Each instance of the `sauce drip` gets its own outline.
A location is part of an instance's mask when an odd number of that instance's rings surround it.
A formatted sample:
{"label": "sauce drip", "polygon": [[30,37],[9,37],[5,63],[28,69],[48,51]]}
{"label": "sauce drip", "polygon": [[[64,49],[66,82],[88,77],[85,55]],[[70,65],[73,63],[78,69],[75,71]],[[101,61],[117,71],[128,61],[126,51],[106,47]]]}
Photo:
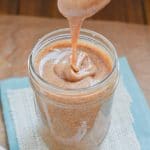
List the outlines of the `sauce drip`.
{"label": "sauce drip", "polygon": [[111,0],[58,0],[58,6],[59,10],[68,20],[70,26],[72,38],[72,52],[71,63],[71,67],[75,72],[79,72],[79,68],[77,66],[77,43],[80,32],[80,29],[84,20],[89,17],[93,15],[98,11],[107,5],[110,1]]}

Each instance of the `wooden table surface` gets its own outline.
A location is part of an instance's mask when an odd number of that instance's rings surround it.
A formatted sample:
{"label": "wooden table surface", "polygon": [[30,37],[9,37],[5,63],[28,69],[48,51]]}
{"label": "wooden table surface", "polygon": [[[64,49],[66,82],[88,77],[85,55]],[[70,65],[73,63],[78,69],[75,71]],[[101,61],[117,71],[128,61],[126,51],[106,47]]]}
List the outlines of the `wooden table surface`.
{"label": "wooden table surface", "polygon": [[[27,75],[27,60],[28,56],[31,51],[33,46],[40,37],[47,33],[60,28],[68,27],[66,20],[30,17],[6,16],[0,16],[0,79],[4,79],[10,77],[23,76]],[[83,26],[100,33],[104,35],[113,42],[117,49],[118,56],[126,56],[132,69],[135,74],[144,93],[150,105],[150,26],[138,25],[121,23],[117,22],[86,21]],[[3,120],[2,118],[1,107],[0,110],[0,144],[7,148],[8,148]]]}
{"label": "wooden table surface", "polygon": [[[102,10],[97,13],[93,16],[91,17],[94,19],[108,20],[112,20],[136,23],[143,24],[149,24],[150,26],[150,0],[111,0],[111,2]],[[59,11],[57,7],[57,0],[29,0],[31,1],[25,0],[0,0],[0,14],[24,15],[41,16],[57,18],[62,18],[62,16]]]}

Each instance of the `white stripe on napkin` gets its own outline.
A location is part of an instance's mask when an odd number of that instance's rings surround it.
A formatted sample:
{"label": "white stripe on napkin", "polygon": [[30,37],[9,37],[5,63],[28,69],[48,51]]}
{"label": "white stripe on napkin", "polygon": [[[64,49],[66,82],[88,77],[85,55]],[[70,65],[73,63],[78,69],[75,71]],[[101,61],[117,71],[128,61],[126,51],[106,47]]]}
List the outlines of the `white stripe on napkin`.
{"label": "white stripe on napkin", "polygon": [[[9,100],[11,113],[14,122],[16,133],[17,138],[19,145],[19,149],[22,150],[47,150],[47,149],[40,136],[37,131],[39,122],[39,120],[37,116],[35,111],[34,100],[34,96],[33,92],[31,88],[23,88],[25,89],[20,89],[14,90],[10,89],[7,91],[7,95]],[[140,150],[140,145],[138,141],[134,130],[133,127],[134,120],[130,111],[130,107],[132,100],[130,96],[124,86],[123,82],[120,82],[115,95],[112,110],[112,118],[110,128],[106,137],[102,144],[100,149],[103,150]]]}

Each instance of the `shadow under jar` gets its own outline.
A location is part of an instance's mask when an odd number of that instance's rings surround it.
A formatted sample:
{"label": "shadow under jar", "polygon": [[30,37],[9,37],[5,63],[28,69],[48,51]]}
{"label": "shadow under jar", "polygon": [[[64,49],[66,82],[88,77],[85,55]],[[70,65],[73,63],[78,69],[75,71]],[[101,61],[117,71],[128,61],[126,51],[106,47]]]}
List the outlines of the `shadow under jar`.
{"label": "shadow under jar", "polygon": [[[112,43],[103,36],[95,32],[86,29],[82,29],[80,33],[79,41],[84,41],[84,43],[90,44],[96,47],[106,56],[110,58],[112,65],[112,69],[108,75],[104,79],[97,83],[91,86],[85,88],[71,89],[65,89],[52,84],[48,82],[41,76],[37,69],[35,65],[35,61],[40,52],[47,47],[57,42],[71,39],[70,30],[68,29],[61,29],[56,31],[49,33],[43,37],[36,43],[30,56],[29,55],[28,68],[30,81],[36,97],[36,103],[42,119],[43,125],[40,130],[41,135],[43,139],[49,148],[53,150],[94,150],[98,149],[108,130],[110,125],[111,115],[111,109],[113,100],[113,96],[118,83],[119,78],[118,67],[118,60],[117,56],[116,51]],[[48,52],[51,53],[51,51]]]}

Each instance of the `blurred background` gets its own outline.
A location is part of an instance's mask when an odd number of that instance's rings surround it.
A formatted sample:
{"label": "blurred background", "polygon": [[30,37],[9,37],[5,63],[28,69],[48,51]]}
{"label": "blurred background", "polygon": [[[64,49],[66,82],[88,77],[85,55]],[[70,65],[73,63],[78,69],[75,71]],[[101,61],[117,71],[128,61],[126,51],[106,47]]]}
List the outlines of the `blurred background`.
{"label": "blurred background", "polygon": [[[104,9],[100,12],[91,18],[93,19],[98,20],[102,20],[121,21],[130,23],[145,24],[150,24],[150,0],[112,0],[110,4]],[[61,14],[58,12],[57,5],[57,0],[0,0],[0,15],[22,15],[35,16],[39,16],[57,18],[62,18]]]}

